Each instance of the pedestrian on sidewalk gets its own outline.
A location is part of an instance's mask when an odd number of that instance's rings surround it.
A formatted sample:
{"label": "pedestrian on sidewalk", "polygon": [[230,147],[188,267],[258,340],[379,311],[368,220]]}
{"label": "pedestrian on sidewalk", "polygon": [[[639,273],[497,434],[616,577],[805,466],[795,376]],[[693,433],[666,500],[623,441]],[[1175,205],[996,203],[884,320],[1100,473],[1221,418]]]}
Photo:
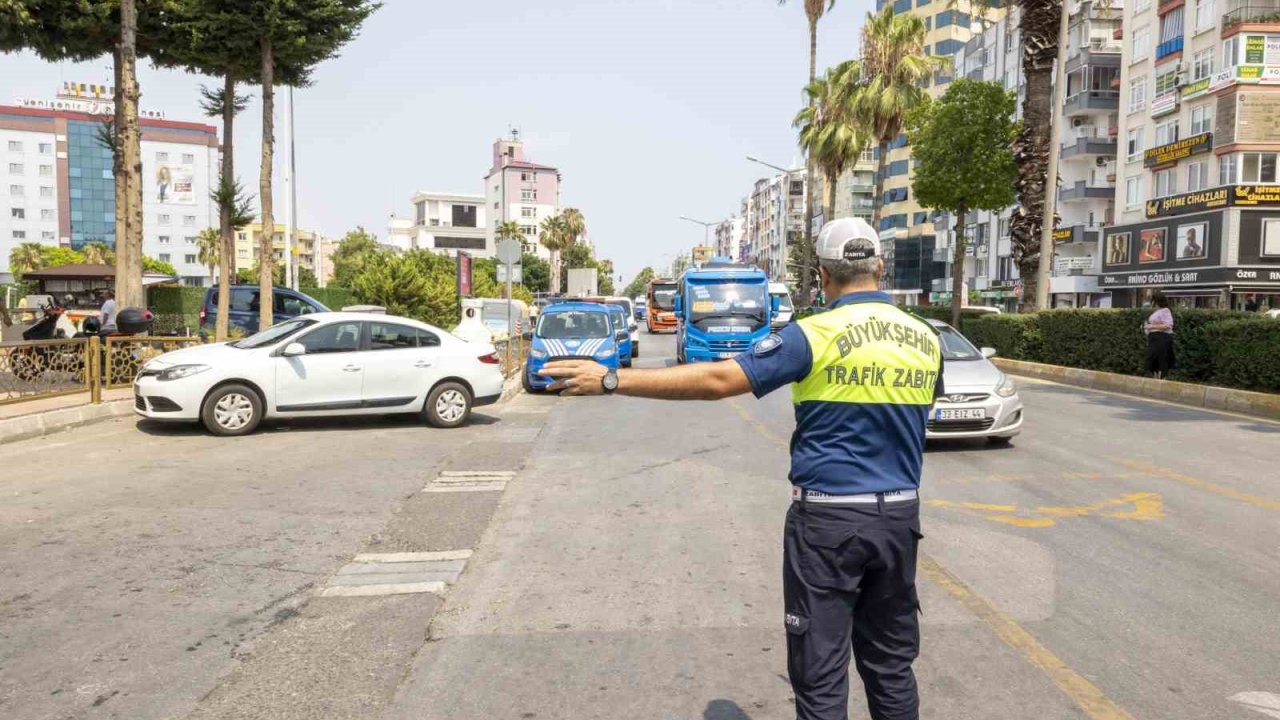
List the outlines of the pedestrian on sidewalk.
{"label": "pedestrian on sidewalk", "polygon": [[539,372],[559,380],[551,387],[570,395],[618,394],[670,400],[714,400],[751,392],[760,397],[790,383],[797,423],[791,442],[791,505],[785,522],[783,583],[789,671],[799,720],[848,720],[848,670],[851,648],[873,720],[918,720],[919,697],[912,664],[919,652],[918,602],[915,581],[920,525],[918,494],[926,425],[932,403],[943,391],[941,350],[935,332],[925,323],[895,307],[890,296],[877,289],[885,268],[877,233],[863,219],[845,218],[826,224],[816,242],[824,296],[833,299],[829,310],[794,322],[731,361],[666,368],[610,370],[593,361],[551,361]]}
{"label": "pedestrian on sidewalk", "polygon": [[103,294],[104,301],[101,306],[100,311],[100,326],[103,331],[114,331],[116,328],[117,309],[113,290],[108,289]]}
{"label": "pedestrian on sidewalk", "polygon": [[1174,319],[1166,296],[1162,293],[1157,293],[1153,299],[1154,311],[1142,325],[1147,338],[1147,346],[1146,369],[1157,379],[1163,379],[1175,367],[1174,344]]}

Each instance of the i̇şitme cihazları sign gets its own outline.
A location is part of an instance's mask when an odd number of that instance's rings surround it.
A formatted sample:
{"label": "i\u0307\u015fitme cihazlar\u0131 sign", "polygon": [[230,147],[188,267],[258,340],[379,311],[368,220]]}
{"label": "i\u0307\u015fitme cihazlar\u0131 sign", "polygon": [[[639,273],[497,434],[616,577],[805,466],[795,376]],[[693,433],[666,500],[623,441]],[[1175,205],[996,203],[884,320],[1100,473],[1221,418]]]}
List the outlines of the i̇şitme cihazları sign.
{"label": "i\u0307\u015fitme cihazlar\u0131 sign", "polygon": [[1219,187],[1206,190],[1165,197],[1147,201],[1145,205],[1145,214],[1147,218],[1167,217],[1206,211],[1228,207],[1271,207],[1280,206],[1280,186],[1236,185]]}
{"label": "i\u0307\u015fitme cihazlar\u0131 sign", "polygon": [[1182,159],[1211,150],[1212,146],[1212,133],[1204,132],[1176,142],[1150,148],[1144,152],[1144,167],[1149,168],[1174,163]]}

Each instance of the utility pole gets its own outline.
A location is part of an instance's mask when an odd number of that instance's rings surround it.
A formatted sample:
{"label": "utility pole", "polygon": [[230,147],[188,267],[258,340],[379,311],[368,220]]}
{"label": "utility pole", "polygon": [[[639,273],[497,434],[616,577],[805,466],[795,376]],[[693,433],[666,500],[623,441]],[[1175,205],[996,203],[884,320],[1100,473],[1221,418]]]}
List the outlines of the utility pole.
{"label": "utility pole", "polygon": [[1061,0],[1061,12],[1058,43],[1058,53],[1053,92],[1053,109],[1050,119],[1049,153],[1045,186],[1045,198],[1042,224],[1040,253],[1037,277],[1036,310],[1048,310],[1050,305],[1050,286],[1055,249],[1054,242],[1055,219],[1058,194],[1058,163],[1063,115],[1063,99],[1065,91],[1068,33],[1070,14],[1070,0]]}
{"label": "utility pole", "polygon": [[285,283],[288,288],[298,290],[297,258],[294,257],[297,201],[296,194],[296,173],[294,129],[293,88],[290,84],[287,88],[287,100],[285,104],[285,127],[287,139],[286,187],[287,185],[285,216],[286,227],[285,234]]}

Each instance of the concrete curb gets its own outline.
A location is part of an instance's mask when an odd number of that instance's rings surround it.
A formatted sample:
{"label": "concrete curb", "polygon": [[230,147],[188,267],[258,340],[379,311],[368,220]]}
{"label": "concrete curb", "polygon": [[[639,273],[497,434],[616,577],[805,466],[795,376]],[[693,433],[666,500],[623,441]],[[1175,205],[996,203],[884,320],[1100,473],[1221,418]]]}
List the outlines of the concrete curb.
{"label": "concrete curb", "polygon": [[502,392],[500,397],[497,403],[503,403],[518,394],[522,391],[521,383],[525,365],[522,362],[519,372],[513,374],[505,379]]}
{"label": "concrete curb", "polygon": [[118,417],[133,415],[132,399],[122,399],[102,403],[98,405],[86,404],[52,410],[0,420],[0,445],[54,434],[59,432]]}
{"label": "concrete curb", "polygon": [[1090,389],[1100,390],[1202,408],[1226,411],[1270,419],[1280,420],[1280,395],[1148,378],[1000,358],[992,359],[1000,369],[1011,374],[1037,378]]}

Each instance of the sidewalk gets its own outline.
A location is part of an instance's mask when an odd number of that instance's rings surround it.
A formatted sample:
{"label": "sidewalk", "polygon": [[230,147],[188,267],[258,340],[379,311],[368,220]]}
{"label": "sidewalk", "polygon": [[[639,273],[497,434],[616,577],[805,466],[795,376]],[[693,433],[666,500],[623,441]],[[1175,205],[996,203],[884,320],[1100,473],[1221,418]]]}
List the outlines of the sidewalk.
{"label": "sidewalk", "polygon": [[9,404],[0,405],[0,445],[13,442],[51,434],[103,420],[132,414],[132,388],[120,388],[102,391],[102,404],[96,405],[90,404],[88,392]]}

